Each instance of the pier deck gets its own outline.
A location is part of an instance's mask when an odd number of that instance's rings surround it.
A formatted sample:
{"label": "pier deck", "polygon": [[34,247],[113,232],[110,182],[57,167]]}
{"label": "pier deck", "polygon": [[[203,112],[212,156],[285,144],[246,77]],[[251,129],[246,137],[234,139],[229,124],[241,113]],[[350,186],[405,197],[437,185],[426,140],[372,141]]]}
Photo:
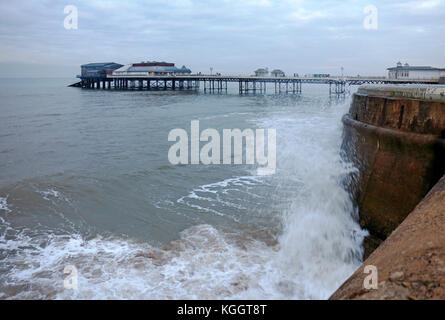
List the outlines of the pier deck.
{"label": "pier deck", "polygon": [[268,83],[273,85],[272,91],[275,93],[301,93],[302,89],[302,84],[325,84],[329,85],[329,93],[334,94],[342,94],[346,92],[346,86],[368,84],[438,84],[439,80],[430,79],[425,80],[407,79],[406,80],[396,79],[355,77],[333,78],[281,77],[232,76],[216,75],[198,75],[176,76],[153,76],[146,73],[137,73],[137,74],[122,76],[114,75],[110,75],[105,78],[83,77],[77,76],[82,80],[76,86],[92,89],[113,89],[158,90],[198,90],[202,85],[204,92],[227,92],[227,83],[238,83],[240,94],[253,93],[266,93],[268,89]]}

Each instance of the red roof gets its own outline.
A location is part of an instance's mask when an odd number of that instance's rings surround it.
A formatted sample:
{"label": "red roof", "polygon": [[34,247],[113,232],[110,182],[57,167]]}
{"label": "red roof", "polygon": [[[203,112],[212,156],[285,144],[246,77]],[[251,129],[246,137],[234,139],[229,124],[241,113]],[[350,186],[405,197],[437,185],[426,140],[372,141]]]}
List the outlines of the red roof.
{"label": "red roof", "polygon": [[174,63],[160,62],[144,62],[140,63],[135,63],[131,66],[137,67],[142,66],[167,66],[174,67],[175,65]]}

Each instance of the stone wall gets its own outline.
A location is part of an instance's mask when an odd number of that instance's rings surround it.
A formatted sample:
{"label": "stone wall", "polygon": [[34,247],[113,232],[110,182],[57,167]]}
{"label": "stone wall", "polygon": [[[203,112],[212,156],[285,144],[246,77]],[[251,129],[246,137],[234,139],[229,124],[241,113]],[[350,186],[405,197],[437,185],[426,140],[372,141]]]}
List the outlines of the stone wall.
{"label": "stone wall", "polygon": [[[445,299],[445,234],[444,230],[445,222],[445,176],[428,194],[425,198],[394,232],[379,246],[353,275],[332,295],[330,299]],[[364,269],[368,264],[377,267],[377,289],[365,289],[363,284],[366,276]]]}
{"label": "stone wall", "polygon": [[[354,96],[350,111],[343,119],[345,129],[343,147],[345,157],[354,162],[359,169],[349,186],[357,202],[361,226],[369,230],[371,235],[365,242],[365,263],[332,295],[331,299],[445,299],[445,122],[445,87],[404,87],[387,86],[381,87],[365,86],[360,88]],[[378,289],[365,289],[364,282],[366,275],[363,271],[367,265],[376,266],[378,273]]]}
{"label": "stone wall", "polygon": [[346,157],[355,163],[360,173],[354,177],[350,186],[358,205],[361,226],[369,230],[371,234],[365,244],[365,257],[398,226],[445,173],[445,97],[441,96],[443,89],[425,91],[404,87],[380,87],[366,86],[360,88],[354,96],[350,111],[343,119],[345,129],[343,147]]}

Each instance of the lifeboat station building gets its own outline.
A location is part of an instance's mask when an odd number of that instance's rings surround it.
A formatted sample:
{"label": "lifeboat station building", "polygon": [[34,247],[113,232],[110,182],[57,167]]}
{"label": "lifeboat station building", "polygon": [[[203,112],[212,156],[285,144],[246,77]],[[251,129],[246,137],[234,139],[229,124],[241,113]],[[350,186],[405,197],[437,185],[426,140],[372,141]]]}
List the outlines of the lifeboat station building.
{"label": "lifeboat station building", "polygon": [[81,65],[81,75],[76,76],[79,78],[90,78],[94,79],[101,78],[106,78],[107,76],[112,74],[112,72],[119,68],[123,67],[123,65],[121,64],[116,63],[112,62],[101,62],[99,63],[92,63]]}

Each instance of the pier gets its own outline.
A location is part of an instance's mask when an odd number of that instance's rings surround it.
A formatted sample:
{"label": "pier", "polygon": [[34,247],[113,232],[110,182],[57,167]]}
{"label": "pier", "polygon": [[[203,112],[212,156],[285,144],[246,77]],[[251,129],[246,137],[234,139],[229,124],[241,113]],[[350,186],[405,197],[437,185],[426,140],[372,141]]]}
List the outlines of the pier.
{"label": "pier", "polygon": [[227,92],[228,88],[228,83],[238,83],[239,94],[265,94],[269,92],[277,94],[283,93],[288,94],[298,94],[302,92],[302,84],[321,84],[329,85],[329,94],[343,94],[347,92],[347,88],[352,85],[373,84],[438,84],[440,80],[428,79],[430,80],[376,78],[368,77],[341,77],[317,78],[295,77],[281,77],[233,76],[213,75],[153,76],[146,73],[137,74],[124,76],[116,75],[108,75],[105,77],[86,77],[78,76],[82,81],[72,85],[78,87],[89,89],[98,89],[139,90],[199,90],[201,87],[205,93],[218,93]]}

